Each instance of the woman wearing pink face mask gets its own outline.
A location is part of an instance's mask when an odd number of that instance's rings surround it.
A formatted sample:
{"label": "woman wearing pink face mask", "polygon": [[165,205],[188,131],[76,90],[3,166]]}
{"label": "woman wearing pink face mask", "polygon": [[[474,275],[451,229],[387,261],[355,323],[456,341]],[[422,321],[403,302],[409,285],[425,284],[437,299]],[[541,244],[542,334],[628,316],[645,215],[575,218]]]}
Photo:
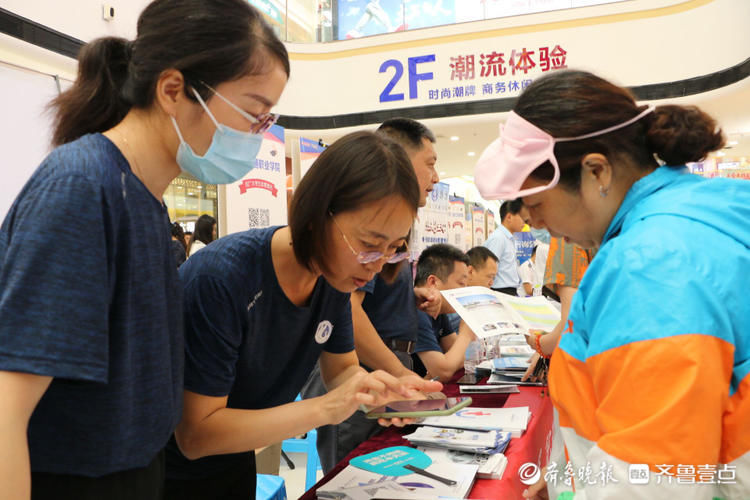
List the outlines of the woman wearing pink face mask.
{"label": "woman wearing pink face mask", "polygon": [[563,486],[565,463],[549,463],[544,478],[524,492],[526,498],[556,498],[561,489],[572,489],[576,498],[747,498],[750,494],[750,376],[750,302],[741,297],[750,263],[750,182],[725,179],[705,179],[689,174],[685,162],[697,161],[724,143],[715,121],[695,107],[670,106],[640,107],[629,92],[589,73],[565,70],[533,82],[520,97],[499,138],[487,148],[476,167],[476,183],[484,198],[523,198],[535,225],[545,225],[552,235],[598,250],[571,305],[569,326],[551,360],[549,383],[567,456],[577,476],[571,487]]}

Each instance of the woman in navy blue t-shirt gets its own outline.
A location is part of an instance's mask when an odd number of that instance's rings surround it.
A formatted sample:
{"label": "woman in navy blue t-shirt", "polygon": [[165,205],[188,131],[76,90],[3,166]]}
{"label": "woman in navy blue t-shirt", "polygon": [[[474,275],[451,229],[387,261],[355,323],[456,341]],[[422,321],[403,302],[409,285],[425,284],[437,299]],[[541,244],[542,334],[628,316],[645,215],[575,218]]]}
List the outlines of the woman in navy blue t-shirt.
{"label": "woman in navy blue t-shirt", "polygon": [[[361,406],[420,396],[418,391],[437,391],[442,385],[412,376],[398,379],[383,371],[368,373],[359,365],[353,341],[350,293],[370,281],[385,263],[404,260],[406,239],[419,203],[419,187],[408,156],[396,142],[368,131],[346,135],[326,149],[303,178],[293,197],[289,226],[258,229],[232,234],[216,241],[191,257],[180,269],[185,291],[186,349],[185,395],[183,416],[167,454],[167,499],[243,499],[255,497],[254,457],[252,450],[275,443],[323,425],[341,423]],[[294,402],[295,398],[318,361],[329,392],[325,396]]]}
{"label": "woman in navy blue t-shirt", "polygon": [[0,496],[14,498],[54,499],[159,499],[163,494],[164,456],[162,452],[180,417],[184,369],[181,288],[170,248],[168,214],[161,198],[170,181],[183,170],[208,183],[228,183],[244,175],[252,166],[263,132],[274,120],[269,108],[277,102],[290,74],[287,51],[257,10],[243,0],[157,0],[148,5],[138,20],[138,35],[134,42],[112,37],[95,40],[81,49],[76,83],[53,102],[56,111],[53,143],[58,147],[44,160],[12,205],[0,232]]}

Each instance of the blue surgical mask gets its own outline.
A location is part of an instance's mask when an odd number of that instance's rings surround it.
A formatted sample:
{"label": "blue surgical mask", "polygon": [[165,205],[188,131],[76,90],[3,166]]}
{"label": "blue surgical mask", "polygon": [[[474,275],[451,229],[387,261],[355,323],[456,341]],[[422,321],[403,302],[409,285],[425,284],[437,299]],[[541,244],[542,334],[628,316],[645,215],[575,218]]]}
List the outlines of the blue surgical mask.
{"label": "blue surgical mask", "polygon": [[550,236],[549,232],[545,229],[536,229],[530,226],[530,231],[536,240],[549,244],[550,240]]}
{"label": "blue surgical mask", "polygon": [[262,144],[263,134],[238,131],[220,123],[214,117],[197,91],[190,88],[216,127],[209,148],[203,156],[198,156],[185,141],[174,118],[171,119],[180,140],[176,158],[178,164],[182,170],[189,173],[201,181],[208,184],[226,184],[234,182],[240,179],[254,167],[256,158]]}

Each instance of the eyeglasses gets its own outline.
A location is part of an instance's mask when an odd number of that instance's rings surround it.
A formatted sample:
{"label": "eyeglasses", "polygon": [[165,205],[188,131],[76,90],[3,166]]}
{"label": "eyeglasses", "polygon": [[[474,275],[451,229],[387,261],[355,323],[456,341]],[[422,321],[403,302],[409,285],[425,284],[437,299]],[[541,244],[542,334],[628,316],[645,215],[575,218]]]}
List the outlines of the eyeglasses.
{"label": "eyeglasses", "polygon": [[385,254],[381,252],[375,251],[366,252],[366,251],[357,252],[351,245],[343,231],[333,217],[333,213],[329,213],[334,224],[340,232],[344,240],[349,247],[352,253],[360,264],[366,264],[378,261],[381,259],[385,259],[387,263],[392,264],[397,263],[408,258],[409,252],[407,251],[397,252],[389,254]]}
{"label": "eyeglasses", "polygon": [[265,113],[257,115],[254,115],[243,110],[223,96],[210,86],[201,80],[200,83],[206,87],[218,97],[249,121],[254,124],[251,128],[251,132],[258,134],[266,132],[271,126],[275,124],[279,117],[279,114],[275,113]]}

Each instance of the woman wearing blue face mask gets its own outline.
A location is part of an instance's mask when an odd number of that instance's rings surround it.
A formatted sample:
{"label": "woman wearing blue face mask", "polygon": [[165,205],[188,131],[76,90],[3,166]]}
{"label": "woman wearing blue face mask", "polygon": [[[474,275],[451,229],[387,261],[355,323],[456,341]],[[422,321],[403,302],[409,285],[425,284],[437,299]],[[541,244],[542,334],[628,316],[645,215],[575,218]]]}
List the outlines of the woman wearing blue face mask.
{"label": "woman wearing blue face mask", "polygon": [[116,38],[97,39],[81,50],[76,84],[55,101],[54,150],[42,163],[17,198],[0,230],[0,463],[2,495],[27,499],[33,486],[34,498],[156,499],[162,496],[164,468],[163,450],[181,415],[183,376],[183,344],[181,288],[170,251],[167,212],[161,198],[169,182],[184,169],[205,182],[231,182],[252,168],[260,134],[276,120],[268,111],[278,100],[290,73],[285,49],[256,10],[243,0],[156,0],[145,8],[138,21],[138,37],[132,42]]}

